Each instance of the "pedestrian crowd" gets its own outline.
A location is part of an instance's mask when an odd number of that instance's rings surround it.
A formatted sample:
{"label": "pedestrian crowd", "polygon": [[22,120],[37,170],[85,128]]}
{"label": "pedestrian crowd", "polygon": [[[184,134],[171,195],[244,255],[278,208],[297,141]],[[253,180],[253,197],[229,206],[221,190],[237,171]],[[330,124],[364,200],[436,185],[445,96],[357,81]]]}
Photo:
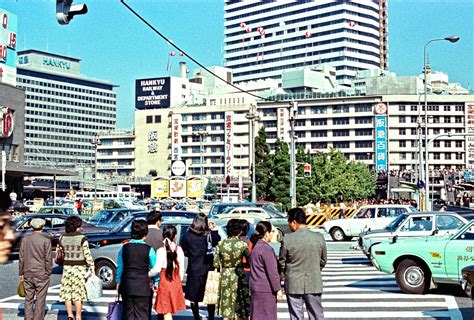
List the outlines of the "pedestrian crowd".
{"label": "pedestrian crowd", "polygon": [[[283,279],[291,319],[303,319],[304,304],[310,319],[324,319],[321,297],[323,286],[321,272],[327,261],[326,245],[323,236],[306,228],[306,214],[302,208],[294,208],[288,212],[288,223],[292,233],[286,235],[280,244],[278,257],[273,248],[276,229],[267,221],[261,221],[256,224],[254,233],[249,234],[249,222],[241,219],[230,219],[224,229],[227,234],[223,240],[214,223],[203,214],[197,215],[178,243],[176,227],[168,224],[162,227],[162,214],[156,210],[150,211],[146,220],[134,220],[131,226],[131,239],[122,245],[118,253],[116,274],[117,292],[122,300],[121,319],[134,320],[151,319],[153,309],[158,315],[158,319],[170,319],[180,311],[186,309],[185,299],[189,301],[194,319],[201,319],[199,303],[207,303],[208,319],[213,319],[217,315],[227,319],[277,319],[277,303],[284,297],[281,283]],[[59,300],[65,304],[68,319],[82,320],[82,303],[87,300],[86,280],[94,274],[94,263],[86,236],[80,232],[82,220],[77,216],[71,216],[66,221],[65,232],[59,239],[55,261],[63,265]],[[45,223],[43,219],[36,218],[31,221],[30,226],[34,231],[22,240],[20,251],[19,272],[25,291],[25,319],[44,319],[46,298],[53,264],[51,240],[42,233]],[[216,300],[211,299],[212,281],[217,283]],[[186,284],[183,291],[182,281],[186,273]],[[189,260],[185,270],[185,256]]]}

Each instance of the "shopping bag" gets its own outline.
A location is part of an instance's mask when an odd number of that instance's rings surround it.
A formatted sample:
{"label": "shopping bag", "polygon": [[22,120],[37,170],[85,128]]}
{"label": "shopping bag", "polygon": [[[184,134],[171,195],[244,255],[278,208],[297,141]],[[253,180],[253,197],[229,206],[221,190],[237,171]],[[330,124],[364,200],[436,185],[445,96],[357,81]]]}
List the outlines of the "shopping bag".
{"label": "shopping bag", "polygon": [[122,315],[123,309],[122,301],[120,301],[120,295],[117,295],[115,302],[110,302],[108,305],[108,312],[106,318],[108,320],[120,320],[122,319]]}
{"label": "shopping bag", "polygon": [[17,290],[17,293],[19,297],[25,297],[26,295],[25,287],[24,285],[24,281],[22,278],[19,282]]}
{"label": "shopping bag", "polygon": [[220,273],[217,271],[209,271],[207,278],[203,302],[205,304],[217,304],[218,302],[219,295],[220,279]]}
{"label": "shopping bag", "polygon": [[103,285],[102,280],[95,275],[91,275],[87,280],[86,284],[86,288],[87,296],[88,300],[95,300],[101,298],[103,294],[103,290],[102,289]]}

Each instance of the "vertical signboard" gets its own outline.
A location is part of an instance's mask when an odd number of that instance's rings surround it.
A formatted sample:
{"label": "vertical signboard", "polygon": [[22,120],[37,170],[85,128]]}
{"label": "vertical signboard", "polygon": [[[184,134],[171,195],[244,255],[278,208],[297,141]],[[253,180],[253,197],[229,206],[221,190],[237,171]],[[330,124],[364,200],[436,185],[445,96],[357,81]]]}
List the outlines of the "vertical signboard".
{"label": "vertical signboard", "polygon": [[172,117],[171,138],[171,152],[172,160],[181,160],[181,144],[180,146],[181,140],[181,115],[179,114],[173,114]]}
{"label": "vertical signboard", "polygon": [[283,141],[289,142],[289,136],[288,132],[290,131],[289,118],[289,112],[288,108],[278,108],[277,111],[277,138]]}
{"label": "vertical signboard", "polygon": [[[474,169],[474,136],[467,136],[466,139],[466,160],[467,168],[471,170]],[[466,132],[469,134],[474,134],[474,104],[470,103],[466,103],[466,118],[467,118],[465,122],[466,124]]]}
{"label": "vertical signboard", "polygon": [[383,115],[375,115],[375,142],[376,170],[377,172],[382,171],[387,171],[387,116]]}
{"label": "vertical signboard", "polygon": [[17,16],[4,10],[0,10],[0,17],[1,21],[0,32],[0,82],[9,84],[16,87],[16,45],[17,23]]}
{"label": "vertical signboard", "polygon": [[233,175],[233,124],[233,112],[226,112],[225,115],[225,172],[224,170],[225,177],[232,177]]}

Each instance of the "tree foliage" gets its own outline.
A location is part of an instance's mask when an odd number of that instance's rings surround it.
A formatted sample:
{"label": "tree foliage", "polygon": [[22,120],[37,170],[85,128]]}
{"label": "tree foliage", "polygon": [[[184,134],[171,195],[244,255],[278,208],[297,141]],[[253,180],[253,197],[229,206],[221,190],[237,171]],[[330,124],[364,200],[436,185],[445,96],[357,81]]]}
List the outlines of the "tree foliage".
{"label": "tree foliage", "polygon": [[272,166],[272,159],[270,153],[270,148],[267,142],[267,136],[265,131],[265,127],[261,127],[258,134],[255,138],[255,161],[256,189],[256,193],[257,199],[270,199],[270,189]]}
{"label": "tree foliage", "polygon": [[272,164],[270,188],[269,200],[281,203],[287,207],[289,207],[290,201],[289,193],[290,183],[290,165],[289,148],[287,143],[278,139],[277,139],[275,143],[275,151],[271,158],[272,158]]}
{"label": "tree foliage", "polygon": [[208,180],[208,182],[206,186],[204,191],[206,199],[209,200],[213,200],[216,198],[217,194],[217,186],[212,180]]}

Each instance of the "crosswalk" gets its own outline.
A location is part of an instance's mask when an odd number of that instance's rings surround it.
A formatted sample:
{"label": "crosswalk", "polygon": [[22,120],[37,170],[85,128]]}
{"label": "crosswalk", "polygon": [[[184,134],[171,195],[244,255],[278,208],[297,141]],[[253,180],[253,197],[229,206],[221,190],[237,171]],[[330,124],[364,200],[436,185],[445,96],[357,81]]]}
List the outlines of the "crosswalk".
{"label": "crosswalk", "polygon": [[[375,269],[365,255],[355,251],[328,251],[328,264],[323,270],[324,291],[323,296],[323,306],[326,319],[393,319],[397,318],[408,319],[442,319],[461,320],[462,316],[454,297],[446,295],[410,295],[401,293],[395,281],[394,276],[382,273]],[[97,302],[87,302],[84,307],[83,319],[105,319],[107,312],[108,303],[115,300],[115,290],[104,291],[104,296]],[[3,309],[3,319],[23,319],[23,300],[16,295],[0,300],[0,309]],[[57,302],[59,298],[59,286],[54,286],[49,289],[47,299],[47,307],[48,311],[46,319],[60,319],[65,313],[64,304]],[[278,303],[278,319],[289,319],[289,314],[286,299]],[[188,310],[181,312],[178,317],[172,319],[193,319],[188,305]],[[206,313],[203,306],[201,313],[205,319]]]}

